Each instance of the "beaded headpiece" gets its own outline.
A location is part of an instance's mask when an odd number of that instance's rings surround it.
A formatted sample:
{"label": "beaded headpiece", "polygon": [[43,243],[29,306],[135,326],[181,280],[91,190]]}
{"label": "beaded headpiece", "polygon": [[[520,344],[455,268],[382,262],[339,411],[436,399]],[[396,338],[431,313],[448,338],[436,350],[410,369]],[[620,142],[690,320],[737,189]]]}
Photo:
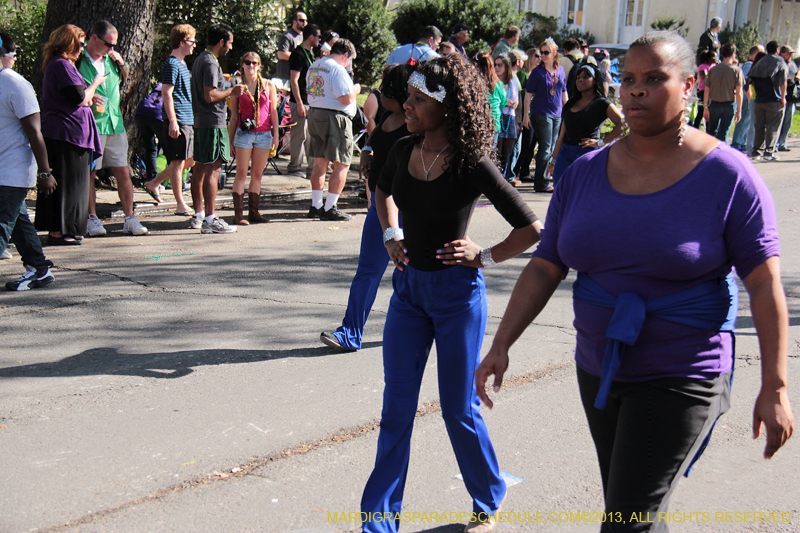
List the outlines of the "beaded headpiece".
{"label": "beaded headpiece", "polygon": [[438,91],[432,92],[427,88],[425,75],[415,70],[410,76],[408,81],[408,85],[414,87],[433,99],[441,103],[443,103],[446,93],[445,88],[439,84]]}

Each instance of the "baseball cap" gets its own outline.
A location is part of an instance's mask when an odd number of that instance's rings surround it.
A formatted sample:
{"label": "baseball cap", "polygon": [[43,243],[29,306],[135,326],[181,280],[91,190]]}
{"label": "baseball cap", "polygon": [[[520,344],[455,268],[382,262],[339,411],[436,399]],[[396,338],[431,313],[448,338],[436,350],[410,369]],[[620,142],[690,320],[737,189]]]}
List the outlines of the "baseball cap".
{"label": "baseball cap", "polygon": [[471,28],[467,25],[463,23],[459,22],[454,25],[452,29],[452,34],[456,34],[461,32],[464,31],[471,31]]}
{"label": "baseball cap", "polygon": [[509,59],[513,62],[516,61],[526,61],[529,57],[521,50],[517,49],[513,49],[508,52]]}

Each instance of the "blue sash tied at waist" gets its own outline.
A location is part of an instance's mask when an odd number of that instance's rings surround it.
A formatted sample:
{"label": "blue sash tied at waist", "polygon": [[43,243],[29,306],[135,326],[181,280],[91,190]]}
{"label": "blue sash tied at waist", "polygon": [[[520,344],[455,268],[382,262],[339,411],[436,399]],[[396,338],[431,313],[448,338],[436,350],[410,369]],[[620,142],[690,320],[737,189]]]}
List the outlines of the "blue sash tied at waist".
{"label": "blue sash tied at waist", "polygon": [[579,272],[573,287],[573,299],[591,305],[615,309],[605,335],[608,339],[602,362],[601,384],[593,407],[604,409],[612,382],[621,364],[625,346],[635,345],[646,316],[654,317],[689,326],[712,331],[734,331],[738,305],[738,286],[731,272],[723,280],[715,279],[681,291],[646,301],[633,292],[621,293],[616,297],[591,279],[587,273]]}

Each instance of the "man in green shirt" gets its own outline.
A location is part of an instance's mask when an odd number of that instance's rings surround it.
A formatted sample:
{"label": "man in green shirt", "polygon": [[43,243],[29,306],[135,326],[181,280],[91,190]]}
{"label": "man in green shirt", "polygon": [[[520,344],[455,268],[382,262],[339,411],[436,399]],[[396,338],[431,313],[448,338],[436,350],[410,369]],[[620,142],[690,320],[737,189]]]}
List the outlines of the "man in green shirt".
{"label": "man in green shirt", "polygon": [[496,59],[499,55],[508,55],[508,52],[516,47],[520,34],[520,30],[516,25],[512,25],[507,28],[502,37],[495,46],[492,51],[492,60]]}
{"label": "man in green shirt", "polygon": [[148,231],[134,215],[133,196],[134,191],[127,160],[128,143],[120,107],[120,87],[128,77],[129,69],[121,55],[115,50],[118,40],[118,30],[107,21],[98,21],[92,28],[84,50],[76,64],[77,68],[88,84],[99,74],[106,74],[106,80],[96,90],[92,108],[99,132],[103,154],[96,162],[96,169],[92,172],[90,181],[89,214],[87,232],[89,236],[106,236],[106,230],[96,215],[96,196],[94,182],[97,169],[108,168],[116,179],[118,193],[125,216],[123,227],[123,233],[135,235],[145,235]]}

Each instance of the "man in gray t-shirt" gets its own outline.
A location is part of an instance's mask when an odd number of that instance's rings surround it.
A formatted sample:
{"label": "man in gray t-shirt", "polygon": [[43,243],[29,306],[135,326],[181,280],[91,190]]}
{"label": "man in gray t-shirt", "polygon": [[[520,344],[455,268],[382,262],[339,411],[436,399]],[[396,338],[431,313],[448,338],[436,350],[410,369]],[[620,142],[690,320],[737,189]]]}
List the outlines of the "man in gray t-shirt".
{"label": "man in gray t-shirt", "polygon": [[241,85],[225,89],[225,81],[218,59],[231,50],[233,43],[233,35],[231,27],[222,23],[210,27],[208,31],[207,48],[198,56],[193,65],[191,85],[194,120],[194,158],[196,163],[192,175],[191,186],[195,215],[192,221],[192,229],[201,229],[202,234],[235,232],[237,228],[229,226],[214,215],[218,179],[220,175],[222,163],[230,160],[230,152],[229,139],[226,126],[226,99],[232,95],[237,99],[243,90]]}
{"label": "man in gray t-shirt", "polygon": [[284,81],[286,89],[289,87],[290,73],[290,68],[289,61],[292,51],[297,47],[301,45],[303,38],[302,32],[308,21],[307,16],[302,12],[296,12],[292,20],[292,26],[278,38],[277,45],[277,56],[276,77]]}

